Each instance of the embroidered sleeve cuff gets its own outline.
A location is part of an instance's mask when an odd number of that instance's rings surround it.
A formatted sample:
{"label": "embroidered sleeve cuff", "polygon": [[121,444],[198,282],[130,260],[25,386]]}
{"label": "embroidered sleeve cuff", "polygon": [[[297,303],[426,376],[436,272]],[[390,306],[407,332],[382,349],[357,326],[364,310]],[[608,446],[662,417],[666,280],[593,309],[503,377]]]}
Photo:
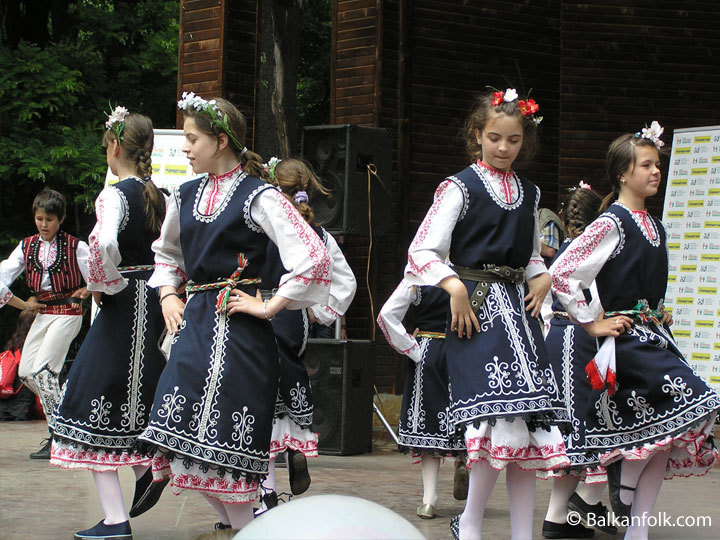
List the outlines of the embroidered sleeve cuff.
{"label": "embroidered sleeve cuff", "polygon": [[316,304],[311,307],[316,320],[319,323],[326,326],[329,326],[335,322],[340,316],[337,312],[328,306],[322,306]]}
{"label": "embroidered sleeve cuff", "polygon": [[326,305],[329,297],[329,284],[323,280],[309,279],[302,276],[296,276],[286,281],[280,285],[277,294],[291,301],[285,308],[292,310],[310,307],[316,304]]}
{"label": "embroidered sleeve cuff", "polygon": [[599,304],[594,302],[589,305],[583,300],[577,301],[573,300],[570,305],[567,306],[568,314],[576,321],[581,324],[592,322],[596,320],[600,316],[604,309]]}
{"label": "embroidered sleeve cuff", "polygon": [[529,262],[525,269],[526,275],[526,279],[529,280],[535,277],[540,274],[548,272],[547,268],[542,258],[534,259],[533,257]]}
{"label": "embroidered sleeve cuff", "polygon": [[127,287],[128,281],[124,278],[121,277],[114,280],[102,282],[96,282],[90,281],[87,285],[88,290],[92,292],[100,292],[109,295],[113,295],[119,293]]}
{"label": "embroidered sleeve cuff", "polygon": [[409,284],[421,286],[426,285],[435,286],[445,278],[453,276],[457,277],[457,274],[447,265],[438,259],[431,260],[422,267],[418,267],[411,258],[409,258],[404,277]]}
{"label": "embroidered sleeve cuff", "polygon": [[422,351],[416,342],[415,345],[405,354],[414,362],[419,364],[422,360]]}
{"label": "embroidered sleeve cuff", "polygon": [[148,282],[148,287],[155,288],[162,286],[172,286],[177,288],[186,281],[185,272],[178,266],[170,264],[156,262],[154,271]]}
{"label": "embroidered sleeve cuff", "polygon": [[5,288],[5,291],[0,290],[0,307],[2,307],[13,297],[13,293]]}

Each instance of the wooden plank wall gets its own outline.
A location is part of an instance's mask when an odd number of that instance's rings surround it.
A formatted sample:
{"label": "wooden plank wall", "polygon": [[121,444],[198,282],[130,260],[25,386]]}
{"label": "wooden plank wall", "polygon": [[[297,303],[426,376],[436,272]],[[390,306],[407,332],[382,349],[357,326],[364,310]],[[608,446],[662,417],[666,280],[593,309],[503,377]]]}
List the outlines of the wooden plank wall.
{"label": "wooden plank wall", "polygon": [[[253,140],[255,101],[255,76],[257,61],[257,0],[182,0],[181,4],[178,82],[178,98],[184,91],[191,91],[208,98],[220,96],[230,100],[238,106],[248,119],[247,145],[252,148]],[[178,126],[180,127],[180,115],[178,115]]]}
{"label": "wooden plank wall", "polygon": [[[582,2],[562,2],[561,112],[560,123],[559,183],[561,193],[583,176],[605,194],[610,188],[604,174],[604,158],[608,144],[617,136],[625,132],[635,132],[656,119],[665,127],[664,140],[671,145],[673,129],[720,124],[720,108],[716,105],[720,86],[720,3],[695,0],[680,2],[641,0],[592,0]],[[664,188],[662,184],[660,195],[649,200],[649,208],[657,217],[662,215]]]}

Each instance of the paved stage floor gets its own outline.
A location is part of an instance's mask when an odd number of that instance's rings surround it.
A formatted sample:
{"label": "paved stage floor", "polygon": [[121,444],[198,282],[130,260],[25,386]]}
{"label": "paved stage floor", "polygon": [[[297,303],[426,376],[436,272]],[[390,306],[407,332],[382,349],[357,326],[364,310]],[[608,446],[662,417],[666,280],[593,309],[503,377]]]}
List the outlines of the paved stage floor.
{"label": "paved stage floor", "polygon": [[[36,450],[47,430],[43,422],[0,422],[0,540],[71,540],[74,532],[94,525],[103,515],[89,471],[67,471],[50,467],[47,462],[29,460],[26,454]],[[373,453],[355,456],[322,456],[310,462],[312,485],[304,496],[331,493],[358,496],[384,505],[409,520],[429,539],[450,539],[448,524],[451,516],[462,511],[465,502],[452,499],[453,461],[444,462],[440,468],[438,518],[424,521],[415,516],[416,507],[421,504],[422,490],[419,465],[411,465],[411,457],[396,452],[392,444],[381,440],[375,444]],[[664,513],[674,519],[679,516],[709,516],[713,526],[683,528],[659,527],[651,529],[650,539],[720,539],[720,467],[701,478],[677,479],[664,483],[654,514]],[[155,509],[132,521],[134,540],[196,540],[217,537],[204,534],[211,531],[216,520],[214,512],[199,494],[187,492],[175,497],[167,488]],[[509,538],[508,501],[502,474],[494,490],[486,512],[484,528],[486,540]],[[537,480],[534,538],[542,538],[540,533],[552,483]],[[120,474],[126,505],[132,500],[134,477],[131,470],[122,468]],[[278,469],[278,491],[289,491],[286,469]],[[606,540],[613,538],[598,532],[594,538]]]}

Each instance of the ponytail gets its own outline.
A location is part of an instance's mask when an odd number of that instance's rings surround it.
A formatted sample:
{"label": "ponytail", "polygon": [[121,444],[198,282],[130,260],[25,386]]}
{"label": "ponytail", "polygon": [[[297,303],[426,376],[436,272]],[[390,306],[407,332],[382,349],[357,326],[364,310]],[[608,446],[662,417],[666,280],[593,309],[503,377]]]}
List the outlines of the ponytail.
{"label": "ponytail", "polygon": [[283,194],[296,208],[308,223],[314,224],[314,213],[311,207],[305,198],[299,201],[295,198],[299,191],[303,191],[307,193],[312,192],[318,192],[325,196],[329,195],[330,191],[326,189],[307,163],[302,160],[293,158],[288,158],[278,162],[274,169],[274,175],[270,181],[275,185],[279,187]]}
{"label": "ponytail", "polygon": [[166,207],[164,197],[156,186],[148,176],[142,193],[145,205],[145,229],[159,235],[165,215]]}
{"label": "ponytail", "polygon": [[603,198],[602,203],[599,210],[599,213],[603,213],[613,203],[617,200],[618,196],[614,189],[610,193]]}
{"label": "ponytail", "polygon": [[241,165],[244,171],[250,175],[261,179],[268,180],[268,175],[267,171],[263,165],[262,158],[259,154],[246,149],[241,155],[240,160]]}

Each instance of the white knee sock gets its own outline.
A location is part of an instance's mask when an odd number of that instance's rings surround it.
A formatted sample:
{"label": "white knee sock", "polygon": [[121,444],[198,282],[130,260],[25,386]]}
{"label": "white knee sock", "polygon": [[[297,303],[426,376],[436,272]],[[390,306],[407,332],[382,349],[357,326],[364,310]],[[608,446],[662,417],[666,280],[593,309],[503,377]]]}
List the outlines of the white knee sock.
{"label": "white knee sock", "polygon": [[532,540],[532,533],[533,517],[535,497],[535,485],[536,473],[532,470],[524,470],[514,464],[510,464],[507,468],[506,477],[507,490],[509,499],[511,524],[511,540]]}
{"label": "white knee sock", "polygon": [[436,458],[429,454],[423,452],[422,456],[421,467],[424,493],[423,494],[423,504],[430,504],[434,506],[437,504],[437,485],[440,463],[440,459]]}
{"label": "white knee sock", "polygon": [[119,479],[117,471],[105,471],[103,472],[93,471],[93,476],[99,496],[101,504],[105,513],[105,524],[110,525],[121,523],[129,520],[125,507]]}
{"label": "white knee sock", "polygon": [[[633,460],[623,459],[621,469],[621,485],[633,488],[637,485],[640,476],[648,461],[647,459],[643,460]],[[620,499],[625,504],[631,505],[633,501],[634,491],[622,489],[620,491]]]}
{"label": "white knee sock", "polygon": [[494,470],[485,460],[472,464],[469,473],[469,484],[468,495],[465,508],[460,519],[459,527],[461,540],[480,540],[482,536],[482,525],[485,509],[500,471]]}
{"label": "white knee sock", "polygon": [[588,484],[583,482],[576,490],[576,492],[583,500],[585,502],[590,505],[594,505],[601,501],[603,493],[608,483],[598,483]]}
{"label": "white knee sock", "polygon": [[132,467],[133,473],[134,471],[136,481],[138,480],[149,470],[150,466],[140,465],[133,465]]}
{"label": "white knee sock", "polygon": [[568,510],[567,507],[568,500],[575,490],[579,482],[579,478],[569,474],[564,476],[553,478],[553,484],[545,520],[559,524],[566,523]]}
{"label": "white knee sock", "polygon": [[235,504],[224,504],[225,510],[229,518],[232,528],[236,530],[240,530],[254,519],[253,510],[251,503],[237,503]]}
{"label": "white knee sock", "polygon": [[647,519],[651,514],[663,482],[670,450],[666,450],[655,453],[647,462],[638,480],[631,510],[632,521],[630,526],[626,529],[625,540],[647,540],[649,529]]}
{"label": "white knee sock", "polygon": [[[275,458],[271,458],[269,461],[268,470],[268,474],[262,482],[262,488],[261,492],[262,494],[273,491],[276,491],[275,466]],[[260,510],[262,511],[267,510],[267,508],[264,501],[261,498],[261,503]]]}
{"label": "white knee sock", "polygon": [[203,493],[203,495],[208,502],[213,507],[217,514],[220,522],[226,525],[230,525],[230,519],[226,511],[225,506],[220,500],[214,498],[207,495],[208,494]]}

